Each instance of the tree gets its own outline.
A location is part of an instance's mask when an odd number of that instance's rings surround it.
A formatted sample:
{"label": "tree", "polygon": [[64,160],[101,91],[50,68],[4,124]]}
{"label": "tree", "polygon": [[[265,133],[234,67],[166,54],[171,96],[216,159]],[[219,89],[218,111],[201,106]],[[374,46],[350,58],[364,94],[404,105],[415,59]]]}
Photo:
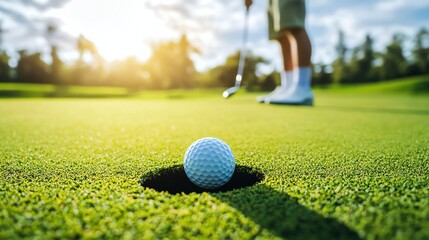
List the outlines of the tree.
{"label": "tree", "polygon": [[190,57],[190,53],[197,53],[198,51],[187,39],[186,35],[183,35],[178,42],[171,42],[161,43],[154,46],[152,55],[146,63],[144,67],[145,71],[149,75],[152,82],[152,88],[168,88],[172,89],[179,88],[188,88],[193,86],[193,79],[196,72],[193,62]]}
{"label": "tree", "polygon": [[4,51],[0,49],[0,82],[5,82],[10,81],[10,67],[8,63],[10,58]]}
{"label": "tree", "polygon": [[[262,85],[263,80],[258,77],[257,71],[258,65],[268,63],[268,60],[260,56],[254,55],[252,53],[248,53],[246,57],[245,62],[243,76],[243,82],[245,87],[249,90],[259,90],[261,84]],[[238,69],[238,64],[237,67]]]}
{"label": "tree", "polygon": [[[103,70],[103,67],[105,63],[103,58],[99,53],[94,43],[82,35],[81,34],[77,40],[76,46],[79,54],[79,58],[75,64],[73,74],[73,83],[78,84],[91,85],[95,85],[99,84],[102,80],[101,78]],[[92,60],[93,64],[91,65],[87,64],[84,59],[87,53]]]}
{"label": "tree", "polygon": [[[236,52],[228,57],[223,65],[218,66],[211,70],[211,75],[218,81],[218,86],[225,87],[230,87],[234,85],[238,67],[239,64],[240,52]],[[243,79],[242,84],[249,90],[253,90],[259,87],[261,84],[260,80],[257,75],[256,71],[258,64],[268,63],[268,61],[262,57],[258,56],[248,53],[245,62],[242,79]]]}
{"label": "tree", "polygon": [[18,82],[29,83],[48,83],[48,70],[47,72],[48,67],[46,63],[41,60],[41,53],[29,54],[24,50],[19,51],[20,58],[17,65],[16,69],[17,79]]}
{"label": "tree", "polygon": [[49,82],[56,84],[62,84],[63,81],[61,81],[60,76],[60,71],[62,66],[62,62],[60,58],[59,58],[57,46],[53,43],[53,37],[57,31],[57,29],[55,25],[51,24],[49,24],[47,28],[46,33],[47,39],[51,49],[50,53],[52,62],[50,66],[50,70],[49,72],[50,78]]}
{"label": "tree", "polygon": [[332,71],[331,66],[323,63],[319,63],[321,64],[315,64],[313,67],[312,81],[312,85],[326,85],[332,83]]}
{"label": "tree", "polygon": [[54,83],[59,84],[63,84],[63,82],[60,78],[60,71],[62,66],[62,62],[58,55],[56,46],[51,46],[51,57],[52,61],[50,69],[51,82]]}
{"label": "tree", "polygon": [[349,81],[354,83],[359,82],[370,82],[376,80],[375,73],[373,69],[373,65],[375,58],[375,53],[373,49],[373,40],[370,35],[366,35],[365,40],[362,45],[355,48],[353,54],[353,56],[350,62],[350,76]]}
{"label": "tree", "polygon": [[280,82],[280,77],[278,72],[274,71],[269,74],[265,76],[262,77],[261,90],[264,91],[270,91],[274,90],[277,85],[277,82]]}
{"label": "tree", "polygon": [[134,57],[129,57],[123,61],[119,61],[114,63],[109,69],[110,70],[104,83],[104,84],[112,86],[126,87],[130,91],[128,92],[133,92],[147,86],[145,79],[146,80],[142,74],[142,64],[138,62],[138,60]]}
{"label": "tree", "polygon": [[386,47],[386,50],[382,57],[382,65],[380,69],[380,72],[382,79],[391,79],[400,77],[404,76],[406,67],[407,65],[407,61],[403,53],[403,42],[405,39],[405,35],[397,33],[393,35],[391,43]]}
{"label": "tree", "polygon": [[337,57],[332,64],[333,70],[332,74],[332,78],[333,82],[338,83],[348,82],[349,74],[349,69],[347,65],[347,57],[346,55],[348,51],[348,49],[345,42],[345,36],[343,31],[339,29],[338,38],[338,42],[335,47],[336,53],[337,53]]}
{"label": "tree", "polygon": [[2,48],[2,39],[3,29],[0,21],[0,82],[4,81],[2,82],[10,81],[10,67],[8,63],[10,58],[7,54]]}
{"label": "tree", "polygon": [[176,80],[178,86],[187,88],[191,87],[193,83],[192,84],[193,77],[196,72],[193,62],[190,57],[191,52],[192,53],[196,53],[200,52],[193,46],[191,44],[187,38],[186,35],[182,35],[182,36],[178,43],[178,63],[177,61],[178,67],[178,77]]}
{"label": "tree", "polygon": [[415,43],[414,47],[412,51],[413,57],[413,62],[410,67],[414,69],[413,70],[409,70],[410,74],[422,74],[429,73],[429,32],[427,29],[423,28],[418,31],[418,32],[415,37]]}
{"label": "tree", "polygon": [[77,47],[79,55],[79,60],[80,62],[84,62],[84,57],[85,53],[89,53],[91,57],[96,64],[102,65],[104,60],[103,59],[99,53],[94,43],[85,37],[81,34],[78,39],[77,42]]}

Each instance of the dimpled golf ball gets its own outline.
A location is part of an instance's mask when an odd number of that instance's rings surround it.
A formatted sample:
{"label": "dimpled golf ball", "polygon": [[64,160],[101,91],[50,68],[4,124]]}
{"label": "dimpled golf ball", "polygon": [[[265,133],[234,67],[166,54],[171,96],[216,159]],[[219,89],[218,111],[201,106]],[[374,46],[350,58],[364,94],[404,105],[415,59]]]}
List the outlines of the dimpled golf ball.
{"label": "dimpled golf ball", "polygon": [[209,189],[213,189],[218,188],[227,183],[231,178],[235,169],[235,160],[231,148],[224,142],[218,139],[209,137],[198,140],[191,144],[191,145],[187,150],[184,157],[184,169],[187,176],[194,184],[202,188]]}

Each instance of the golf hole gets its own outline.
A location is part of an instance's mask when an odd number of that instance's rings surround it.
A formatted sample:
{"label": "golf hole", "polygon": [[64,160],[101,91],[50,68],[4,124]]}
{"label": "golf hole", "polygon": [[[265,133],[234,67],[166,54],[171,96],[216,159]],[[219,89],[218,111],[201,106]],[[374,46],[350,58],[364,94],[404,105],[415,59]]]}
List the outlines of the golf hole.
{"label": "golf hole", "polygon": [[153,172],[143,175],[140,180],[140,184],[144,187],[150,188],[162,192],[167,192],[171,194],[176,194],[183,193],[187,194],[191,193],[214,192],[223,192],[246,187],[254,185],[264,179],[264,174],[261,172],[252,168],[244,166],[236,166],[234,173],[229,182],[217,189],[204,189],[197,186],[190,181],[186,175],[184,170],[183,165],[176,165],[171,167],[157,170]]}

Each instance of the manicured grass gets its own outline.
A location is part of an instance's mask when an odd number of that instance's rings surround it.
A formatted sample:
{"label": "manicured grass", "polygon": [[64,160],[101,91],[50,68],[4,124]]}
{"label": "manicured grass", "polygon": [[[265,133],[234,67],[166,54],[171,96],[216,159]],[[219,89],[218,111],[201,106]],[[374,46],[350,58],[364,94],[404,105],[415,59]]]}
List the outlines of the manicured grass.
{"label": "manicured grass", "polygon": [[[120,98],[157,99],[171,99],[194,98],[203,98],[219,96],[226,88],[174,90],[148,90],[130,91],[122,87],[71,86],[66,86],[60,87],[48,84],[33,84],[11,83],[2,83],[0,80],[0,98],[95,98]],[[345,94],[377,94],[381,93],[385,94],[416,95],[425,95],[429,94],[429,75],[410,77],[402,79],[366,84],[334,85],[321,87],[316,85],[315,89],[316,93],[323,92],[328,88],[330,93]]]}
{"label": "manicured grass", "polygon": [[[316,90],[316,105],[312,107],[273,106],[256,103],[253,94],[241,93],[229,100],[222,100],[219,93],[200,98],[161,99],[0,99],[0,239],[35,238],[45,239],[58,238],[172,238],[234,238],[241,239],[285,237],[295,239],[351,239],[358,238],[375,239],[429,239],[429,99],[427,95],[349,93],[336,90]],[[141,176],[182,163],[185,150],[194,140],[207,136],[217,137],[227,142],[234,152],[237,164],[261,170],[266,177],[260,184],[227,192],[173,195],[140,186]]]}
{"label": "manicured grass", "polygon": [[48,84],[33,84],[11,83],[0,83],[0,98],[122,98],[155,99],[170,99],[193,98],[203,98],[217,96],[222,93],[225,89],[221,88],[209,89],[190,89],[184,90],[180,89],[176,90],[153,90],[129,91],[128,89],[121,87],[108,87],[86,86],[64,86],[60,87]]}
{"label": "manicured grass", "polygon": [[11,83],[0,83],[0,97],[9,98],[35,98],[54,97],[58,97],[59,95],[63,97],[92,97],[90,98],[99,97],[123,97],[128,95],[126,88],[108,87],[75,86],[59,87],[54,85],[46,84],[33,84]]}
{"label": "manicured grass", "polygon": [[330,90],[335,91],[339,93],[354,93],[369,94],[373,93],[396,94],[408,94],[412,95],[429,94],[429,75],[418,76],[405,78],[379,82],[366,84],[357,84],[330,86]]}

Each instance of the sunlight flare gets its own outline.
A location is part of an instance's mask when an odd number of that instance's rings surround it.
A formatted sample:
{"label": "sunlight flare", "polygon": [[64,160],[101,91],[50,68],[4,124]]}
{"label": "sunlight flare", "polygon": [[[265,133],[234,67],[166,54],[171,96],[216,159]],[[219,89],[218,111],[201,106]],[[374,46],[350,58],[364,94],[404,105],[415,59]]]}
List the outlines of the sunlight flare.
{"label": "sunlight flare", "polygon": [[72,1],[61,9],[56,9],[49,12],[50,16],[55,17],[60,17],[62,24],[61,29],[69,33],[77,36],[81,33],[95,44],[100,54],[107,60],[116,60],[134,56],[140,59],[146,59],[150,54],[150,47],[151,43],[176,36],[176,33],[169,28],[162,20],[157,17],[155,12],[148,8],[144,1],[134,0],[123,1],[105,0],[95,0],[91,1],[79,0]]}

